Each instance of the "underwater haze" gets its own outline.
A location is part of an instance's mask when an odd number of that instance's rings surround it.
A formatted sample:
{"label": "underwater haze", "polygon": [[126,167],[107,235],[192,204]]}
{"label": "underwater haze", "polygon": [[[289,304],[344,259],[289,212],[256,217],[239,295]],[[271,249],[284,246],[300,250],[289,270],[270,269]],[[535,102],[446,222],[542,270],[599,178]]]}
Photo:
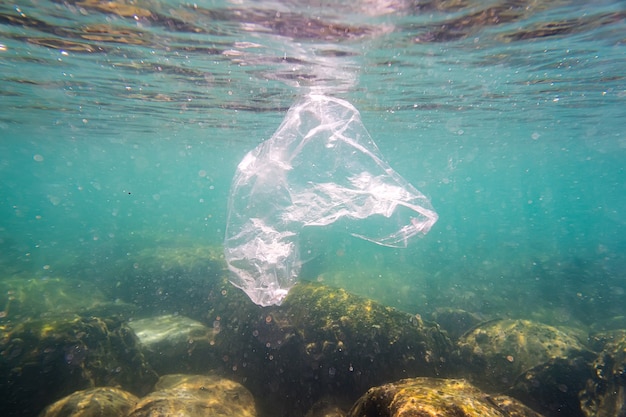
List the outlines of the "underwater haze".
{"label": "underwater haze", "polygon": [[[623,1],[385,1],[381,2],[245,1],[107,1],[5,1],[0,7],[0,279],[67,278],[87,282],[116,281],[115,265],[136,253],[180,246],[223,245],[231,183],[242,157],[276,132],[291,105],[310,91],[340,98],[358,108],[362,122],[390,166],[429,199],[439,219],[428,233],[401,249],[384,247],[352,237],[349,230],[334,226],[303,231],[302,280],[323,282],[412,313],[429,314],[442,307],[460,308],[490,317],[533,317],[548,323],[604,327],[626,315],[626,77],[626,9]],[[312,161],[325,161],[325,154],[311,154]]]}

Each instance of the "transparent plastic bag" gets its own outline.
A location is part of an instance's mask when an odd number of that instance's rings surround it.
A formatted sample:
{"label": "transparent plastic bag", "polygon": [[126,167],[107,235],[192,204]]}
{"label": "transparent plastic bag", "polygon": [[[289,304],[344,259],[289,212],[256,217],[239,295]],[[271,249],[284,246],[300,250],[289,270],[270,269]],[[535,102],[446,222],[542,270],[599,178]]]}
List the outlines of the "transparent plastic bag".
{"label": "transparent plastic bag", "polygon": [[231,282],[246,292],[253,302],[263,306],[280,304],[297,280],[301,265],[299,246],[299,232],[306,226],[326,226],[339,221],[353,235],[384,246],[405,247],[410,238],[428,232],[438,218],[428,199],[392,169],[385,161],[363,125],[357,109],[346,101],[328,96],[311,94],[305,97],[291,107],[281,125],[272,137],[247,154],[240,163],[231,185],[225,244],[225,258],[231,273]]}

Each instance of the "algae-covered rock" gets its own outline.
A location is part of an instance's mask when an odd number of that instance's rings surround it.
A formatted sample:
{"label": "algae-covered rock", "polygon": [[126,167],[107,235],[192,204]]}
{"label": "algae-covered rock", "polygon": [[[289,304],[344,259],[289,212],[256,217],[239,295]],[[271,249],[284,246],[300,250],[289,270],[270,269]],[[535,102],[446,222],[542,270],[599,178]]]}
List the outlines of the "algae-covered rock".
{"label": "algae-covered rock", "polygon": [[[420,318],[332,288],[314,284],[300,283],[293,288],[283,305],[263,308],[256,305],[240,290],[228,282],[222,253],[201,246],[181,247],[163,245],[158,250],[134,252],[120,263],[114,294],[125,301],[137,304],[142,315],[174,314],[202,322],[212,332],[208,354],[195,356],[192,367],[183,363],[190,358],[182,352],[183,369],[214,370],[245,385],[258,400],[258,406],[271,413],[304,415],[316,401],[329,395],[336,395],[351,403],[370,387],[390,380],[419,375],[437,376],[446,373],[446,361],[452,346],[448,337],[434,324],[424,322]],[[160,360],[154,357],[155,366],[162,371],[180,370],[173,360]]]}
{"label": "algae-covered rock", "polygon": [[206,326],[199,322],[180,315],[164,315],[132,321],[127,324],[138,337],[147,360],[156,371],[161,374],[188,371],[193,368],[196,372],[203,370],[209,370],[214,361],[210,360],[214,353],[212,347],[217,330]]}
{"label": "algae-covered rock", "polygon": [[482,318],[477,315],[460,309],[448,308],[438,308],[432,315],[432,319],[444,330],[446,331],[450,338],[454,341],[458,339],[468,331],[484,321]]}
{"label": "algae-covered rock", "polygon": [[0,396],[3,400],[0,404],[0,416],[26,416],[35,415],[47,405],[75,391],[100,386],[119,386],[137,395],[142,395],[149,391],[156,380],[156,375],[146,363],[137,345],[137,340],[132,331],[116,319],[102,319],[94,317],[82,317],[71,315],[28,320],[3,328],[0,343]]}
{"label": "algae-covered rock", "polygon": [[357,401],[349,413],[349,417],[474,417],[541,417],[537,413],[512,398],[505,396],[491,396],[484,393],[463,379],[414,378],[407,379],[377,387],[371,389]]}
{"label": "algae-covered rock", "polygon": [[417,375],[432,376],[446,374],[446,360],[451,348],[451,342],[436,325],[423,322],[419,317],[383,306],[371,300],[353,295],[343,290],[310,283],[300,283],[292,288],[282,306],[264,309],[256,321],[247,330],[252,332],[254,349],[265,356],[259,364],[250,364],[249,359],[247,370],[262,367],[248,377],[248,385],[255,395],[268,390],[267,379],[272,380],[269,396],[277,399],[281,396],[298,400],[291,405],[303,413],[316,401],[326,396],[333,395],[353,401],[370,387],[390,380]]}
{"label": "algae-covered rock", "polygon": [[215,376],[191,375],[180,375],[167,375],[160,378],[155,391],[140,400],[129,413],[128,417],[152,417],[182,415],[189,417],[220,416],[245,417],[256,417],[256,410],[254,400],[252,396],[242,385],[230,380]]}
{"label": "algae-covered rock", "polygon": [[[93,283],[60,277],[30,277],[14,276],[12,277],[3,277],[0,281],[0,318],[5,320],[18,320],[28,317],[35,317],[41,314],[81,313],[108,308],[115,313],[115,304],[107,300],[105,294]],[[120,310],[125,306],[119,304]]]}
{"label": "algae-covered rock", "polygon": [[335,396],[350,404],[370,387],[391,380],[418,375],[437,376],[447,373],[446,361],[453,345],[435,324],[423,322],[419,317],[383,306],[373,301],[322,285],[302,282],[293,287],[282,305],[262,308],[252,303],[244,293],[227,283],[209,296],[212,305],[206,317],[216,331],[214,345],[218,369],[223,374],[246,385],[257,399],[259,408],[274,414],[304,414],[321,398]]}
{"label": "algae-covered rock", "polygon": [[594,348],[600,352],[591,365],[593,375],[586,381],[585,388],[579,394],[582,411],[586,417],[603,417],[626,416],[626,329],[596,334],[591,337],[594,343]]}
{"label": "algae-covered rock", "polygon": [[320,370],[312,377],[335,386],[342,383],[361,385],[356,389],[366,389],[383,381],[408,376],[437,376],[446,372],[446,360],[450,352],[451,342],[436,324],[424,322],[419,316],[408,314],[364,298],[353,295],[343,290],[314,284],[302,283],[293,288],[277,314],[287,318],[305,347],[303,359],[311,368]]}
{"label": "algae-covered rock", "polygon": [[589,364],[591,358],[586,355],[580,356],[574,356],[566,358],[553,358],[524,372],[507,391],[509,395],[513,396],[546,416],[555,417],[560,417],[565,415],[569,417],[584,417],[578,394],[584,387],[586,382],[591,376],[591,370]]}
{"label": "algae-covered rock", "polygon": [[164,243],[162,246],[141,250],[117,261],[114,286],[109,290],[114,297],[137,306],[137,314],[146,315],[178,314],[197,319],[203,316],[212,307],[211,298],[215,289],[223,283],[227,275],[222,248],[201,245],[191,246],[179,246],[174,243],[169,245]]}
{"label": "algae-covered rock", "polygon": [[75,392],[61,399],[47,407],[38,417],[118,417],[127,415],[131,408],[135,406],[139,399],[131,393],[112,387],[99,387]]}
{"label": "algae-covered rock", "polygon": [[335,398],[329,398],[323,398],[317,401],[308,411],[304,417],[347,417],[347,411],[350,406]]}
{"label": "algae-covered rock", "polygon": [[484,389],[501,392],[514,384],[517,378],[528,370],[557,358],[567,359],[590,353],[588,349],[573,336],[555,327],[526,320],[513,320],[508,319],[490,321],[478,326],[459,339],[457,353],[462,365],[469,371],[472,382]]}
{"label": "algae-covered rock", "polygon": [[458,342],[457,362],[472,382],[482,389],[492,392],[506,392],[545,415],[580,417],[581,412],[577,392],[582,389],[589,375],[589,363],[595,355],[575,337],[571,334],[555,327],[524,320],[496,320],[480,325],[462,337]]}

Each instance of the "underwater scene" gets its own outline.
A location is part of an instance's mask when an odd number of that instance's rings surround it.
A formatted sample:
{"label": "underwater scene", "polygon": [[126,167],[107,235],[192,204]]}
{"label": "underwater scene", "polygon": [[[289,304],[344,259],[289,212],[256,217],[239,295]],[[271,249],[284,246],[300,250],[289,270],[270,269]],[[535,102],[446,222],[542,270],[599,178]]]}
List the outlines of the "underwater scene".
{"label": "underwater scene", "polygon": [[30,0],[0,4],[0,416],[269,416],[300,417],[448,416],[625,417],[626,408],[626,2],[619,0],[359,0],[355,1],[259,0]]}

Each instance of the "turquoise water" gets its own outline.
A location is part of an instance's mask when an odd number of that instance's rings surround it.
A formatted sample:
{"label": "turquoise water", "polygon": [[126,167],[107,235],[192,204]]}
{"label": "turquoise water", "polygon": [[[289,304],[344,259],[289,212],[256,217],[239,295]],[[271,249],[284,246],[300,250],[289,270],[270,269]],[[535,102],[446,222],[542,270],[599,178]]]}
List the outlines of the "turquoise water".
{"label": "turquoise water", "polygon": [[139,251],[165,246],[220,245],[224,237],[230,181],[242,156],[273,134],[294,99],[313,89],[348,100],[361,112],[363,122],[391,166],[430,198],[440,218],[429,234],[404,249],[388,249],[360,241],[334,228],[308,237],[312,251],[303,268],[303,278],[338,286],[410,312],[429,313],[440,307],[462,308],[489,316],[536,317],[546,322],[601,326],[606,320],[625,315],[626,153],[625,11],[623,2],[449,2],[320,5],[303,2],[146,2],[43,2],[0,4],[0,179],[0,270],[4,277],[45,277],[72,274],[85,280],[106,279],[116,261]]}

